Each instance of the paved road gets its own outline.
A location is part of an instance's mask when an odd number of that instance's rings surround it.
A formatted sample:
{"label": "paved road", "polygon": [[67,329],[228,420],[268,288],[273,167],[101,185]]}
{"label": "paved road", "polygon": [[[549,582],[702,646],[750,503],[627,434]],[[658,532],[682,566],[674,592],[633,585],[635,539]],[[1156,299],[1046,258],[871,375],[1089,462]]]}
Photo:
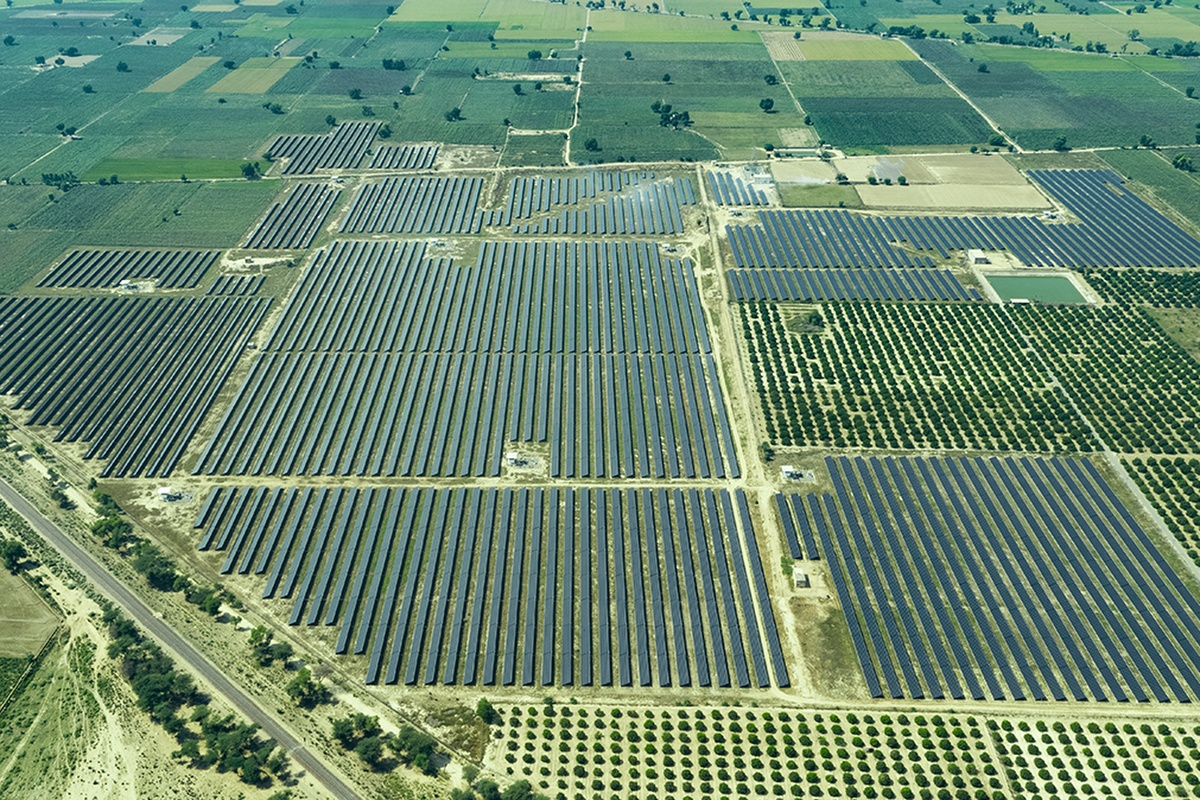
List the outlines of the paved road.
{"label": "paved road", "polygon": [[235,708],[264,731],[290,753],[293,759],[338,800],[357,800],[357,793],[313,754],[273,716],[266,712],[248,695],[231,682],[224,674],[109,572],[103,565],[78,545],[39,512],[6,482],[0,479],[0,498],[25,518],[33,529],[57,549],[102,592],[108,596],[143,629],[176,657],[189,665]]}

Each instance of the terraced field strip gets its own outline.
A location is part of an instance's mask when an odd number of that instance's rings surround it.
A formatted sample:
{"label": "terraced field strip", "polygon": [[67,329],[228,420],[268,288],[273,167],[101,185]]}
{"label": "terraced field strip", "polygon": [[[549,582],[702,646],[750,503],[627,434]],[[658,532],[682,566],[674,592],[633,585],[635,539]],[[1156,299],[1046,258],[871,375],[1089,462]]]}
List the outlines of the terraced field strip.
{"label": "terraced field strip", "polygon": [[788,678],[745,495],[740,491],[637,489],[518,489],[264,488],[213,489],[195,523],[202,532],[199,549],[226,553],[222,571],[267,575],[262,597],[291,599],[290,624],[339,626],[336,652],[367,656],[366,683],[603,686],[788,686]]}

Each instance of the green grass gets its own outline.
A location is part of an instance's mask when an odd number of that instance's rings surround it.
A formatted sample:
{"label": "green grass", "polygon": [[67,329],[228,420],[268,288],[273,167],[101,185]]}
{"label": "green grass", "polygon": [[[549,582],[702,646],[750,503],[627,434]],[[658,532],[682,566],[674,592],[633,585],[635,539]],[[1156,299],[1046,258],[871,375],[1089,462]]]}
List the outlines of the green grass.
{"label": "green grass", "polygon": [[[562,166],[564,162],[565,138],[562,134],[545,134],[543,135],[524,135],[510,136],[501,157],[501,166]],[[575,148],[582,150],[583,140],[575,141]]]}
{"label": "green grass", "polygon": [[123,181],[148,181],[179,180],[182,174],[193,180],[229,178],[240,178],[242,159],[169,158],[143,159],[125,158],[106,158],[83,175],[81,179],[89,183],[115,174]]}
{"label": "green grass", "polygon": [[862,206],[862,202],[853,187],[834,184],[812,185],[780,183],[778,187],[783,205],[789,207],[834,207],[857,208]]}

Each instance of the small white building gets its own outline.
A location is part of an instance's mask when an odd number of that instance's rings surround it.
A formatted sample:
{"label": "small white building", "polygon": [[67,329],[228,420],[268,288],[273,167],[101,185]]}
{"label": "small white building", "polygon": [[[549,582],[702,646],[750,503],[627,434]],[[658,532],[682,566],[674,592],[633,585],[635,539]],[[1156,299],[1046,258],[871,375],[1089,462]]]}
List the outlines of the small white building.
{"label": "small white building", "polygon": [[968,249],[967,253],[968,263],[972,265],[986,265],[991,263],[985,252],[981,249]]}

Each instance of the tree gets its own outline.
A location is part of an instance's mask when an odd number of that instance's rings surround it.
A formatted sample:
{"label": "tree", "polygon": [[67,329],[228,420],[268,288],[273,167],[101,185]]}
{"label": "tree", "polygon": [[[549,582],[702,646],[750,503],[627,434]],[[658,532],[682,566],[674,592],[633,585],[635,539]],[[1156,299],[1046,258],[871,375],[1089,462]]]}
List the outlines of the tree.
{"label": "tree", "polygon": [[601,149],[596,139],[593,137],[585,140],[584,145],[585,150],[592,152],[597,152]]}
{"label": "tree", "polygon": [[778,81],[777,77],[772,74],[764,75],[764,79],[765,83],[769,86],[773,86],[777,85]]}
{"label": "tree", "polygon": [[86,94],[92,94],[96,92],[91,84],[86,84],[82,87],[82,91]]}
{"label": "tree", "polygon": [[241,167],[241,172],[244,178],[248,180],[257,180],[260,176],[259,166],[258,162],[244,162]]}
{"label": "tree", "polygon": [[1130,41],[1138,41],[1141,35],[1139,29],[1134,28],[1129,30],[1127,35]]}
{"label": "tree", "polygon": [[460,121],[462,118],[461,108],[455,107],[445,113],[444,116],[447,121],[452,122]]}
{"label": "tree", "polygon": [[774,107],[774,100],[770,98],[762,98],[759,103],[759,107],[766,113],[771,113]]}
{"label": "tree", "polygon": [[531,784],[526,780],[519,780],[506,788],[501,795],[501,800],[532,800],[535,796]]}
{"label": "tree", "polygon": [[357,88],[353,88],[349,90],[349,95],[350,99],[355,100],[361,100],[363,95],[361,89]]}
{"label": "tree", "polygon": [[523,95],[523,89],[521,84],[514,84],[513,88],[514,94],[519,96]]}
{"label": "tree", "polygon": [[354,751],[365,763],[373,769],[377,769],[382,759],[384,751],[383,743],[379,737],[373,736],[362,739],[355,747]]}
{"label": "tree", "polygon": [[337,741],[345,748],[350,748],[354,743],[356,739],[356,733],[354,721],[353,717],[346,717],[332,720],[332,736]]}
{"label": "tree", "polygon": [[9,34],[4,37],[3,42],[5,46],[12,46],[16,45],[16,41],[15,36]]}
{"label": "tree", "polygon": [[130,72],[130,69],[126,62],[122,61],[119,61],[116,67],[116,70],[121,73],[126,73]]}
{"label": "tree", "polygon": [[1194,170],[1192,159],[1187,155],[1180,153],[1173,158],[1172,166],[1179,170],[1187,172],[1193,172]]}
{"label": "tree", "polygon": [[980,73],[988,73],[989,71],[988,67],[986,63],[979,63],[977,70]]}
{"label": "tree", "polygon": [[1196,90],[1194,86],[1187,86],[1185,92],[1186,96],[1189,98],[1194,98]]}
{"label": "tree", "polygon": [[332,127],[337,124],[337,120],[335,116],[331,114],[328,114],[325,119],[326,124]]}
{"label": "tree", "polygon": [[27,552],[21,542],[14,540],[8,540],[0,545],[0,556],[3,560],[4,565],[7,570],[14,575],[18,573],[20,569],[20,562],[27,557]]}
{"label": "tree", "polygon": [[626,50],[623,55],[626,60],[633,60],[633,55],[631,51],[630,50]]}
{"label": "tree", "polygon": [[670,83],[671,81],[671,77],[669,73],[667,73],[662,76],[662,81],[665,83]]}
{"label": "tree", "polygon": [[312,678],[311,671],[307,668],[301,668],[296,675],[286,686],[286,692],[300,707],[311,708],[327,699],[328,691],[319,681]]}
{"label": "tree", "polygon": [[535,49],[528,51],[527,56],[528,60],[535,61],[540,60],[544,57],[542,51]]}
{"label": "tree", "polygon": [[1051,148],[1060,152],[1064,152],[1070,149],[1068,145],[1065,135],[1060,135],[1055,140]]}
{"label": "tree", "polygon": [[476,706],[476,714],[485,724],[492,725],[501,722],[501,717],[492,704],[485,698],[480,698]]}

